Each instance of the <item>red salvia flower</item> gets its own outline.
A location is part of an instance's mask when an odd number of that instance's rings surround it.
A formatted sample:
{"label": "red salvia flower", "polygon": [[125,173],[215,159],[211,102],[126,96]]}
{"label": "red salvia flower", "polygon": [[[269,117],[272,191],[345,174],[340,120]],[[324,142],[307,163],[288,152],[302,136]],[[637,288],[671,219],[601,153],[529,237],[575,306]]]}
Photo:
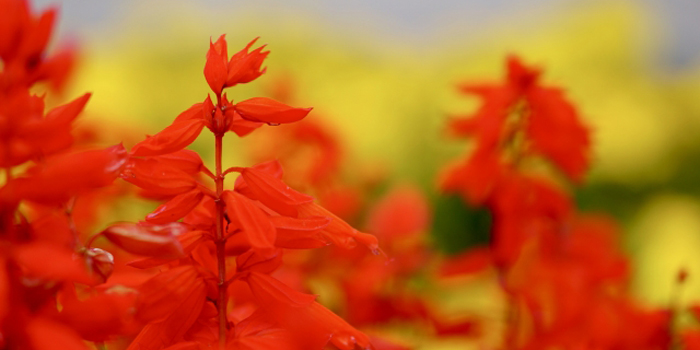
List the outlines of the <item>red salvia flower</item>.
{"label": "red salvia flower", "polygon": [[63,85],[73,65],[73,53],[68,49],[47,58],[44,52],[50,38],[56,16],[56,9],[50,9],[37,16],[32,15],[27,0],[1,0],[0,6],[0,58],[4,63],[2,72],[0,72],[0,91],[5,92],[16,89],[26,89],[38,81],[47,80],[53,88],[60,89]]}
{"label": "red salvia flower", "polygon": [[[314,203],[312,197],[292,189],[282,181],[282,169],[278,162],[269,162],[250,167],[221,168],[222,139],[229,130],[242,136],[264,124],[274,125],[302,120],[311,108],[297,108],[266,98],[254,98],[233,104],[222,89],[254,80],[264,72],[260,67],[267,54],[262,47],[249,51],[255,41],[228,59],[226,42],[223,36],[210,45],[204,71],[205,78],[216,97],[216,102],[209,97],[180,114],[170,126],[134,146],[120,176],[142,189],[142,195],[165,201],[139,224],[115,224],[99,233],[125,250],[144,257],[129,263],[133,268],[161,267],[160,272],[139,287],[137,319],[147,324],[128,348],[135,350],[218,346],[222,348],[247,349],[254,345],[267,348],[302,348],[309,343],[322,348],[328,341],[344,349],[351,349],[356,343],[363,348],[370,348],[369,338],[314,301],[315,297],[294,291],[269,275],[282,266],[283,248],[305,249],[321,247],[333,242],[348,248],[358,242],[375,251],[379,249],[374,236],[360,232]],[[196,139],[205,126],[215,135],[216,165],[213,172],[204,166],[199,156],[185,148]],[[300,329],[291,321],[292,311],[284,304],[269,304],[282,294],[294,297],[292,302],[310,323]],[[258,310],[233,322],[229,310],[245,300]],[[233,172],[240,173],[233,190],[223,189],[224,176]],[[252,296],[227,287],[233,282],[246,280]],[[214,187],[207,183],[207,178],[213,180]]]}
{"label": "red salvia flower", "polygon": [[[29,93],[36,82],[46,82],[54,89],[60,89],[67,78],[73,59],[70,50],[50,56],[45,51],[52,33],[56,12],[54,8],[37,15],[33,14],[26,0],[0,0],[0,166],[5,170],[6,180],[0,191],[0,321],[0,347],[13,350],[89,349],[85,341],[106,342],[117,336],[134,332],[139,327],[133,322],[135,292],[124,286],[108,287],[104,284],[113,273],[115,266],[113,255],[105,250],[83,245],[83,224],[96,216],[96,206],[116,197],[105,190],[119,175],[128,160],[128,153],[121,144],[103,149],[74,148],[73,123],[91,97],[89,93],[45,112],[44,97]],[[93,208],[82,206],[81,199],[87,199]]]}
{"label": "red salvia flower", "polygon": [[[574,107],[564,97],[561,89],[540,85],[540,71],[523,65],[515,56],[507,60],[507,73],[505,81],[499,84],[466,84],[461,87],[463,92],[479,96],[484,101],[474,114],[466,118],[453,119],[449,126],[454,135],[474,137],[476,144],[474,150],[466,159],[458,162],[443,174],[440,185],[445,192],[456,192],[473,205],[484,205],[491,211],[493,218],[491,245],[487,248],[476,248],[446,262],[442,268],[443,275],[479,272],[490,266],[496,270],[512,314],[508,317],[504,339],[505,348],[544,349],[556,348],[569,349],[667,349],[670,344],[670,313],[665,309],[646,311],[623,294],[629,275],[628,264],[616,243],[617,230],[610,220],[583,216],[577,213],[569,196],[551,174],[528,167],[533,158],[544,159],[574,182],[581,181],[589,164],[589,136]],[[635,331],[628,327],[633,322]]]}

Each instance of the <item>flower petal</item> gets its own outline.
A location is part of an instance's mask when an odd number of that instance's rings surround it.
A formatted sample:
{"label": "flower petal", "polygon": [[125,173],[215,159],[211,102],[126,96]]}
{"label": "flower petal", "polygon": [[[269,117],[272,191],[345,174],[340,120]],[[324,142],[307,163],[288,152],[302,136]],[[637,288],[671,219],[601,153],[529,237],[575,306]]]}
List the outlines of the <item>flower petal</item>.
{"label": "flower petal", "polygon": [[168,228],[177,226],[170,225],[156,226],[158,225],[126,223],[121,223],[110,226],[101,233],[113,243],[123,249],[131,253],[135,254],[167,259],[170,258],[178,258],[184,256],[183,249],[175,235],[171,234]]}
{"label": "flower petal", "polygon": [[291,188],[279,179],[263,171],[258,170],[254,168],[245,168],[241,171],[241,175],[247,184],[250,191],[254,194],[255,198],[270,208],[281,214],[289,216],[297,216],[297,206],[306,203],[312,202],[314,198],[310,196],[297,191]]}
{"label": "flower petal", "polygon": [[259,249],[272,249],[276,235],[276,231],[270,220],[268,215],[248,198],[238,193],[231,191],[225,191],[222,196],[226,204],[226,210],[233,224],[244,231],[248,238],[248,240],[252,247]]}
{"label": "flower petal", "polygon": [[220,94],[226,82],[228,70],[227,44],[225,40],[225,35],[221,35],[215,43],[210,43],[210,47],[206,56],[206,63],[204,69],[204,75],[210,87],[217,95]]}
{"label": "flower petal", "polygon": [[153,156],[170,153],[181,150],[193,142],[199,135],[205,124],[202,119],[193,118],[185,120],[177,120],[160,132],[155,135],[150,137],[134,146],[131,152],[132,156]]}
{"label": "flower petal", "polygon": [[263,97],[256,97],[238,103],[234,105],[235,110],[245,119],[258,122],[264,122],[270,124],[276,124],[296,122],[303,119],[313,108],[295,108],[271,99]]}
{"label": "flower petal", "polygon": [[251,52],[247,52],[251,48],[259,38],[255,38],[243,49],[232,56],[228,66],[228,75],[226,79],[226,86],[229,87],[241,83],[247,83],[255,79],[264,73],[266,69],[261,69],[262,63],[269,53],[269,51],[263,52],[265,45],[255,49]]}
{"label": "flower petal", "polygon": [[177,195],[167,202],[161,205],[153,212],[146,216],[146,221],[155,224],[163,224],[175,221],[185,216],[196,207],[203,197],[203,193],[198,189],[192,189],[194,190]]}

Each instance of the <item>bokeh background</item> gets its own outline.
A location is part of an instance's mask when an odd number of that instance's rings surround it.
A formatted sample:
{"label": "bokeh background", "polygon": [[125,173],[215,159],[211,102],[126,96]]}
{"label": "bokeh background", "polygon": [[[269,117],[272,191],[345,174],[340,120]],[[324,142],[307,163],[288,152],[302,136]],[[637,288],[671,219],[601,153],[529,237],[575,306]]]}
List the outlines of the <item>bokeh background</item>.
{"label": "bokeh background", "polygon": [[[130,132],[139,136],[125,142],[129,147],[144,134],[157,132],[185,108],[204,99],[208,90],[202,71],[209,39],[226,33],[232,53],[257,36],[269,46],[268,73],[254,83],[232,89],[229,96],[237,100],[268,93],[282,80],[290,84],[296,105],[316,107],[310,118],[321,118],[336,131],[347,150],[346,173],[379,171],[393,182],[413,182],[426,191],[436,210],[433,237],[438,248],[451,254],[485,238],[484,213],[461,207],[458,200],[437,195],[434,184],[439,169],[466,150],[466,142],[445,137],[444,125],[448,115],[472,111],[478,102],[459,95],[454,87],[458,82],[502,79],[506,54],[514,53],[545,69],[544,82],[565,88],[594,134],[594,166],[582,188],[575,189],[577,200],[585,210],[608,212],[619,220],[626,249],[634,257],[634,293],[649,304],[668,304],[675,274],[683,266],[691,273],[682,297],[685,302],[700,294],[700,27],[700,2],[693,0],[604,1],[542,0],[512,1],[498,0],[400,1],[396,0],[324,1],[302,0],[213,1],[128,1],[36,0],[37,7],[60,6],[59,43],[72,42],[81,52],[81,65],[64,98],[86,91],[94,92],[82,122],[109,125],[108,137],[118,143]],[[229,141],[230,163],[247,164],[250,147],[255,147],[255,138]],[[193,146],[205,155],[211,153],[209,140],[200,140]]]}

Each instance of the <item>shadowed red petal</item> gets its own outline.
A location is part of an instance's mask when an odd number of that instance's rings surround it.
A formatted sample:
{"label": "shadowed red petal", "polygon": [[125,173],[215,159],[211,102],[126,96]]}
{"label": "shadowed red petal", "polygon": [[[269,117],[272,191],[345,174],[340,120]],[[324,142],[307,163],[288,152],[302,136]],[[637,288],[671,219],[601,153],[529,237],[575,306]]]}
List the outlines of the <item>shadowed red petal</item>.
{"label": "shadowed red petal", "polygon": [[165,259],[172,258],[178,258],[184,256],[182,247],[176,237],[166,230],[162,230],[165,226],[148,225],[144,224],[123,223],[110,226],[101,233],[113,243],[123,249],[131,253]]}
{"label": "shadowed red petal", "polygon": [[230,191],[225,191],[222,196],[226,204],[226,210],[233,224],[244,231],[248,238],[248,240],[252,247],[259,249],[268,249],[272,248],[276,237],[276,231],[270,220],[268,215],[266,214],[248,198],[238,193]]}
{"label": "shadowed red petal", "polygon": [[276,249],[268,253],[262,254],[256,250],[249,250],[236,258],[237,271],[253,271],[265,274],[273,273],[282,263],[282,249]]}
{"label": "shadowed red petal", "polygon": [[[189,330],[198,318],[206,300],[206,286],[201,279],[189,279],[184,278],[183,285],[171,285],[179,297],[166,306],[174,311],[168,316],[155,322],[150,323],[142,329],[126,350],[159,350],[171,345],[176,342],[181,340],[182,336]],[[191,271],[179,272],[184,275],[189,275]],[[187,268],[192,269],[191,265]]]}
{"label": "shadowed red petal", "polygon": [[277,231],[277,238],[275,242],[275,246],[284,248],[299,249],[304,249],[319,248],[327,245],[326,241],[319,234],[321,230],[327,227],[332,220],[328,217],[293,218],[281,216],[275,216],[270,218]]}
{"label": "shadowed red petal", "polygon": [[256,129],[265,124],[264,123],[245,119],[238,113],[234,109],[230,109],[225,112],[225,114],[228,118],[230,116],[231,123],[229,129],[235,133],[240,137],[246,136]]}
{"label": "shadowed red petal", "polygon": [[[204,231],[192,231],[179,235],[177,238],[183,248],[184,255],[189,255],[196,246],[204,240],[204,235],[208,232]],[[178,258],[160,258],[150,257],[132,261],[126,264],[136,268],[145,269],[163,265]]]}
{"label": "shadowed red petal", "polygon": [[252,271],[245,278],[255,296],[258,297],[263,305],[269,305],[274,308],[275,306],[282,305],[295,308],[307,307],[313,304],[317,296],[299,292],[293,289],[276,279],[266,274]]}
{"label": "shadowed red petal", "polygon": [[26,328],[27,335],[35,350],[89,350],[87,346],[74,330],[62,324],[43,317],[36,317],[29,322]]}
{"label": "shadowed red petal", "polygon": [[261,312],[256,312],[247,318],[236,324],[233,330],[233,337],[227,338],[230,339],[226,345],[226,350],[287,350],[300,349],[293,336],[289,331],[281,328],[265,318],[265,314]]}
{"label": "shadowed red petal", "polygon": [[56,9],[49,9],[41,14],[38,20],[33,20],[30,26],[25,27],[24,35],[17,50],[17,56],[24,58],[28,60],[40,57],[45,48],[48,43],[53,27],[56,16]]}
{"label": "shadowed red petal", "polygon": [[8,314],[10,306],[10,282],[8,273],[6,260],[4,258],[0,260],[0,322],[4,322],[5,319]]}
{"label": "shadowed red petal", "polygon": [[72,281],[90,285],[94,284],[98,281],[96,277],[91,275],[87,269],[84,261],[70,250],[52,245],[40,243],[32,243],[16,247],[14,251],[14,257],[17,262],[29,276],[56,281]]}
{"label": "shadowed red petal", "polygon": [[138,302],[137,317],[143,321],[152,323],[157,322],[171,315],[190,295],[194,287],[203,283],[201,278],[195,267],[190,265],[186,265],[168,270],[153,277],[138,287],[139,293]]}
{"label": "shadowed red petal", "polygon": [[[278,160],[272,160],[260,163],[253,166],[252,168],[265,173],[272,176],[277,179],[281,179],[283,175],[283,169],[281,165]],[[235,182],[234,186],[234,190],[253,199],[254,195],[249,188],[243,177],[238,177]]]}
{"label": "shadowed red petal", "polygon": [[184,342],[172,345],[165,348],[162,350],[199,350],[200,348],[200,344],[196,342],[192,341],[187,341],[189,342]]}
{"label": "shadowed red petal", "polygon": [[137,293],[134,289],[133,291],[124,293],[102,293],[91,296],[84,300],[79,300],[76,298],[67,299],[62,299],[62,309],[59,315],[59,319],[76,331],[85,339],[91,341],[105,341],[115,335],[119,335],[130,327],[127,323],[132,321],[131,316],[133,311]]}
{"label": "shadowed red petal", "polygon": [[146,221],[156,224],[163,224],[175,221],[185,216],[196,207],[203,197],[203,193],[197,189],[177,195],[167,202],[161,205],[153,212],[146,216]]}
{"label": "shadowed red petal", "polygon": [[310,346],[321,348],[328,342],[342,350],[354,350],[356,345],[364,349],[371,349],[369,338],[363,333],[357,330],[332,312],[314,300],[314,296],[301,293],[294,290],[272,277],[252,271],[246,279],[254,295],[265,312],[270,317],[283,327],[290,330],[298,337]]}

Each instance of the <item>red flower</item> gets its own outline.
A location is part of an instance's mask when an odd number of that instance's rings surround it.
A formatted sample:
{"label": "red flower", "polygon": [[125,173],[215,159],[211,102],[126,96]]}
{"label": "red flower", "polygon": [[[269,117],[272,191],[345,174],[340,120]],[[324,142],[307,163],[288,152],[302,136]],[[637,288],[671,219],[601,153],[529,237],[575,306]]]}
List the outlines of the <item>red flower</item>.
{"label": "red flower", "polygon": [[56,9],[50,9],[35,17],[30,13],[27,1],[21,0],[1,0],[0,5],[0,53],[0,58],[3,62],[3,69],[0,73],[0,93],[18,88],[24,89],[41,80],[48,80],[53,88],[60,89],[63,85],[73,64],[73,53],[69,50],[65,50],[53,56],[46,56],[44,52],[51,36],[56,15]]}
{"label": "red flower", "polygon": [[7,167],[19,165],[29,160],[42,158],[63,150],[69,147],[73,141],[71,133],[73,121],[83,109],[91,95],[86,94],[67,104],[54,108],[43,117],[44,102],[42,98],[31,95],[26,91],[12,93],[7,96],[0,96],[0,127],[3,137],[0,143],[5,150],[0,157],[0,166]]}
{"label": "red flower", "polygon": [[70,198],[84,192],[109,185],[115,180],[127,160],[127,154],[122,145],[116,145],[103,150],[93,150],[69,154],[58,155],[47,159],[45,163],[36,166],[29,169],[26,176],[14,179],[0,190],[0,198],[7,201],[17,201],[24,199],[36,202],[50,204],[59,204],[64,203]]}
{"label": "red flower", "polygon": [[240,83],[247,83],[254,80],[265,72],[265,69],[261,69],[262,63],[270,51],[263,52],[264,45],[250,52],[248,52],[257,40],[257,38],[253,40],[243,49],[231,57],[230,61],[228,60],[227,45],[224,34],[214,43],[210,43],[210,48],[207,54],[206,64],[204,70],[204,74],[209,85],[214,92],[219,96],[224,88],[234,86]]}
{"label": "red flower", "polygon": [[[222,139],[228,130],[243,136],[261,125],[297,122],[308,114],[311,108],[294,108],[266,98],[254,98],[234,104],[221,92],[224,88],[251,81],[264,72],[260,67],[267,53],[260,48],[248,52],[251,44],[228,61],[226,43],[223,36],[210,46],[204,71],[208,83],[216,95],[216,103],[209,97],[180,114],[170,126],[134,146],[120,177],[142,189],[145,197],[167,201],[146,216],[146,223],[113,225],[100,233],[128,252],[146,256],[128,264],[141,269],[161,266],[161,272],[140,287],[137,318],[147,324],[127,349],[188,349],[194,346],[210,348],[216,343],[231,349],[246,349],[250,347],[295,348],[307,343],[306,335],[294,331],[295,325],[262,310],[268,303],[264,296],[258,300],[228,286],[232,283],[255,276],[254,281],[281,283],[268,276],[282,265],[283,248],[307,249],[320,247],[332,242],[347,247],[359,242],[378,252],[375,236],[360,232],[315,204],[312,197],[292,189],[281,180],[282,168],[277,162],[267,162],[249,168],[237,167],[222,169]],[[313,330],[314,344],[321,346],[332,336],[334,344],[348,350],[356,341],[365,348],[369,346],[368,338],[315,302],[302,310],[309,320],[318,323],[319,330]],[[200,157],[184,148],[194,141],[205,126],[214,134],[216,165],[214,173],[204,166]],[[235,325],[230,322],[229,309],[247,301],[262,311],[237,318]],[[233,190],[224,189],[224,177],[232,172],[240,173]],[[283,290],[271,290],[252,282],[253,294],[272,292],[276,299]],[[313,301],[314,296],[303,296],[295,299]],[[212,189],[206,184],[207,176],[215,183]]]}
{"label": "red flower", "polygon": [[[503,84],[480,85],[467,84],[460,87],[467,94],[476,94],[484,100],[483,105],[472,117],[454,119],[450,125],[452,131],[459,135],[471,135],[477,138],[477,154],[486,153],[496,153],[500,159],[505,152],[511,152],[510,162],[517,161],[523,155],[528,154],[544,156],[573,180],[580,181],[588,167],[590,142],[587,130],[580,121],[576,110],[564,97],[560,89],[542,86],[538,83],[539,71],[524,66],[516,56],[508,59],[507,65],[508,71],[506,80]],[[516,144],[519,134],[524,136],[524,145]]]}

